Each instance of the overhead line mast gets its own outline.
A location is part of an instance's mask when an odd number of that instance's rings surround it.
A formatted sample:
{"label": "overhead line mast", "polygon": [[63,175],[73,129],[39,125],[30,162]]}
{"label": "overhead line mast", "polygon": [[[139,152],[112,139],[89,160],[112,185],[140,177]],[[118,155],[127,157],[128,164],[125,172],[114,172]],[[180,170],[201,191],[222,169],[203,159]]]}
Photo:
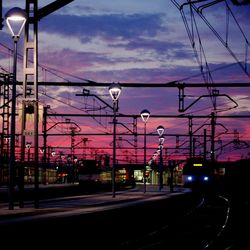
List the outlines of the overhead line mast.
{"label": "overhead line mast", "polygon": [[[38,150],[39,146],[38,139],[39,120],[38,109],[39,102],[38,97],[38,22],[44,17],[59,9],[64,6],[73,1],[74,0],[57,0],[39,9],[38,6],[38,0],[25,0],[25,10],[28,16],[28,19],[25,25],[24,51],[23,62],[23,80],[22,84],[23,88],[22,101],[22,113],[21,136],[21,162],[24,162],[25,156],[25,146],[26,136],[33,136],[34,144],[34,155],[35,177],[35,190],[34,207],[39,209],[39,187]],[[27,129],[27,121],[26,114],[33,114],[34,119],[32,131]],[[24,204],[22,195],[22,191],[24,188],[23,181],[21,181],[22,185],[20,183],[20,202],[19,206],[23,207]],[[2,13],[2,0],[0,0],[0,10]],[[29,60],[29,58],[32,58],[32,64]],[[33,92],[31,94],[30,88]],[[23,180],[24,176],[21,177]]]}
{"label": "overhead line mast", "polygon": [[4,21],[2,13],[2,0],[0,0],[0,30],[2,30],[3,26],[3,21]]}

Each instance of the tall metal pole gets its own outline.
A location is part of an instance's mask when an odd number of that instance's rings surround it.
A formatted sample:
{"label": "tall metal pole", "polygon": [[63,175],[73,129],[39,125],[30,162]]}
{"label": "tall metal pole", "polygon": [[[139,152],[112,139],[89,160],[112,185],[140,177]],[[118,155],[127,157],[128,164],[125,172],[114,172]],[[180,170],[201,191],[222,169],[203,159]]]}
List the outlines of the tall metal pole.
{"label": "tall metal pole", "polygon": [[163,159],[162,154],[164,139],[164,135],[163,137],[164,131],[164,127],[162,126],[158,126],[157,128],[157,132],[159,136],[159,146],[160,154],[159,171],[159,190],[160,192],[163,187]]}
{"label": "tall metal pole", "polygon": [[43,178],[44,176],[43,181],[45,185],[47,181],[46,179],[46,175],[47,159],[47,111],[49,107],[50,106],[44,106],[43,109],[43,121],[42,125],[43,139],[43,145],[42,149],[43,157]]}
{"label": "tall metal pole", "polygon": [[14,209],[14,198],[13,200],[14,192],[14,184],[15,164],[15,142],[16,126],[16,122],[15,118],[16,114],[16,79],[17,59],[17,44],[18,38],[14,38],[14,50],[13,69],[13,77],[12,96],[12,100],[11,119],[11,133],[10,140],[11,138],[10,145],[10,153],[9,172],[9,187],[8,191],[9,199],[9,209],[12,210]]}
{"label": "tall metal pole", "polygon": [[170,184],[169,182],[170,187],[170,191],[171,193],[174,192],[173,178],[173,174],[175,166],[175,160],[170,160],[169,162],[170,176]]}
{"label": "tall metal pole", "polygon": [[116,121],[117,123],[116,118],[116,111],[117,105],[116,107],[117,101],[113,101],[113,114],[114,112],[113,121],[113,158],[112,175],[112,197],[115,198],[115,179],[116,157]]}
{"label": "tall metal pole", "polygon": [[33,2],[34,24],[33,22],[34,34],[33,44],[34,46],[33,56],[34,66],[34,75],[33,79],[34,83],[34,154],[35,174],[35,179],[34,192],[35,190],[34,207],[39,209],[39,161],[38,157],[39,153],[38,154],[39,142],[39,137],[38,133],[39,129],[39,118],[38,87],[38,2],[37,0]]}
{"label": "tall metal pole", "polygon": [[[16,171],[15,160],[15,135],[16,123],[15,119],[16,113],[16,87],[17,83],[16,79],[17,67],[17,43],[20,37],[22,31],[27,19],[27,13],[22,9],[18,7],[14,7],[7,12],[5,16],[7,25],[12,35],[14,43],[14,47],[13,76],[12,97],[12,101],[11,124],[11,137],[10,156],[9,179],[9,209],[14,209],[13,201],[14,177]],[[20,203],[20,207],[24,206],[23,205],[22,198],[23,183],[22,178],[23,170],[19,166],[18,176],[19,174],[19,180],[18,184],[21,192],[19,194]]]}
{"label": "tall metal pole", "polygon": [[193,144],[192,149],[193,147],[193,152],[192,153],[194,159],[196,155],[196,154],[195,150],[196,152],[196,138],[193,137]]}
{"label": "tall metal pole", "polygon": [[146,193],[146,122],[144,122],[144,174],[143,172],[144,178],[144,193]]}
{"label": "tall metal pole", "polygon": [[28,162],[30,162],[30,148],[28,148]]}
{"label": "tall metal pole", "polygon": [[0,29],[1,31],[4,25],[3,24],[3,22],[4,20],[2,16],[2,0],[0,0]]}
{"label": "tall metal pole", "polygon": [[193,137],[192,128],[192,117],[189,116],[188,118],[189,124],[189,146],[190,144],[189,148],[190,147],[189,151],[190,149],[189,153],[189,157],[192,158],[193,151],[192,144],[192,137],[193,139],[192,135]]}
{"label": "tall metal pole", "polygon": [[118,109],[118,100],[121,92],[121,88],[119,84],[120,83],[112,83],[109,88],[109,92],[112,98],[113,102],[113,157],[112,176],[112,196],[114,199],[115,195],[115,177],[116,159],[116,122],[117,124],[116,117],[116,113]]}
{"label": "tall metal pole", "polygon": [[215,114],[216,113],[212,112],[211,117],[211,160],[212,162],[215,161],[215,127],[216,123],[215,118]]}
{"label": "tall metal pole", "polygon": [[206,160],[206,156],[207,146],[207,137],[206,139],[207,136],[206,129],[204,129],[204,160]]}
{"label": "tall metal pole", "polygon": [[144,169],[143,173],[144,189],[144,194],[146,191],[146,166],[147,168],[146,163],[146,124],[150,116],[150,112],[146,109],[145,109],[141,111],[141,117],[144,123]]}
{"label": "tall metal pole", "polygon": [[163,187],[163,163],[162,150],[163,146],[161,144],[160,146],[160,158],[159,169],[160,167],[159,172],[159,190],[161,191]]}

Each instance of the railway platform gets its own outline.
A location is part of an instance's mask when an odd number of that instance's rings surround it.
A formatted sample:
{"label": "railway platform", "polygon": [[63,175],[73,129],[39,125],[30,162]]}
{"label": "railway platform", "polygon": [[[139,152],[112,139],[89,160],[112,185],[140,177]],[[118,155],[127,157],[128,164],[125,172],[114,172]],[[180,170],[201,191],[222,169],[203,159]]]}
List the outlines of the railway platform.
{"label": "railway platform", "polygon": [[[180,187],[175,187],[173,192],[170,192],[169,186],[165,186],[160,191],[158,186],[152,185],[147,185],[145,193],[143,189],[143,185],[137,185],[135,188],[121,191],[116,191],[114,198],[112,192],[101,192],[90,194],[76,195],[46,199],[39,200],[39,208],[34,208],[34,201],[25,201],[23,206],[21,209],[16,202],[14,208],[10,210],[7,202],[0,203],[0,224],[4,224],[18,221],[48,218],[54,216],[58,217],[88,213],[92,213],[101,211],[119,208],[125,206],[132,206],[139,203],[143,203],[157,200],[170,198],[171,196],[180,195],[190,191],[189,189]],[[54,187],[56,188],[60,188],[60,184]],[[41,188],[49,188],[45,186]]]}

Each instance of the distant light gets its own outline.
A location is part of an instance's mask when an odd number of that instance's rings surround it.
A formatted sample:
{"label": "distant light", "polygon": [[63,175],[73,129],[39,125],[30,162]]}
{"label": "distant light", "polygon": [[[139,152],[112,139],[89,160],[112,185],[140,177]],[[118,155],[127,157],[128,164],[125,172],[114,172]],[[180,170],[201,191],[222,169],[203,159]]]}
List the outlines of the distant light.
{"label": "distant light", "polygon": [[163,144],[165,140],[164,136],[162,134],[159,138],[159,145],[163,145]]}
{"label": "distant light", "polygon": [[193,177],[192,176],[188,176],[187,179],[188,181],[192,181],[193,179]]}
{"label": "distant light", "polygon": [[26,145],[25,145],[27,149],[30,149],[31,147],[31,142],[27,142]]}

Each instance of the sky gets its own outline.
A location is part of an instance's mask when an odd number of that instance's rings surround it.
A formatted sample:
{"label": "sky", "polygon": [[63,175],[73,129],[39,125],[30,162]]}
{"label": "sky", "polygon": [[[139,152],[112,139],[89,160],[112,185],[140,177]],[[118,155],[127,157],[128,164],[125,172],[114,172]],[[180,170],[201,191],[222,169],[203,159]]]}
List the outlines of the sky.
{"label": "sky", "polygon": [[[93,96],[84,97],[78,95],[83,93],[83,87],[71,86],[76,82],[84,82],[88,80],[99,83],[168,83],[172,82],[183,83],[249,83],[249,48],[250,26],[249,17],[250,5],[235,6],[231,1],[222,1],[202,9],[202,5],[214,2],[209,0],[193,6],[193,10],[202,10],[191,15],[187,1],[145,0],[115,0],[76,0],[40,20],[38,30],[38,49],[39,81],[50,82],[68,82],[68,86],[39,86],[39,106],[50,105],[50,114],[92,114],[88,117],[64,116],[48,117],[48,128],[59,122],[50,132],[58,136],[48,136],[48,144],[58,152],[69,153],[68,149],[62,147],[70,147],[72,137],[62,135],[70,131],[69,125],[60,123],[68,118],[79,127],[82,134],[75,136],[75,143],[82,147],[75,153],[79,155],[87,151],[92,156],[96,154],[112,154],[112,117],[92,117],[98,114],[113,114],[113,110],[108,107],[104,108],[105,104],[113,105],[107,87],[85,87]],[[185,112],[179,112],[179,92],[177,87],[171,88],[155,87],[135,88],[123,86],[119,102],[119,114],[138,116],[143,109],[149,109],[151,116],[147,123],[147,161],[153,155],[158,146],[158,137],[156,129],[160,124],[165,127],[164,159],[182,159],[188,156],[189,124],[188,116],[210,116],[213,111],[219,116],[249,115],[249,89],[245,87],[211,88],[184,88],[184,104]],[[217,118],[215,147],[217,160],[235,160],[248,157],[250,141],[249,118]],[[117,160],[121,162],[143,161],[144,125],[139,116],[135,122],[132,117],[118,117]],[[12,53],[13,43],[6,26],[0,32],[0,72],[4,73],[12,71]],[[192,118],[196,139],[196,155],[202,155],[204,147],[204,128],[211,135],[211,118]],[[18,80],[22,81],[23,36],[18,43]],[[25,0],[11,1],[3,0],[3,13],[16,6],[25,8]],[[213,91],[220,91],[214,102],[208,95]],[[52,2],[52,1],[38,1],[40,8]],[[137,122],[137,138],[131,134]],[[20,112],[21,97],[16,101]],[[207,138],[207,151],[212,144]],[[103,134],[98,136],[90,135],[92,133]],[[18,92],[22,93],[22,88],[18,86]],[[18,123],[21,118],[19,113],[17,119]],[[136,143],[139,150],[133,149]],[[86,145],[93,150],[84,149]],[[27,126],[32,125],[32,118]],[[20,132],[19,125],[16,132]]]}

